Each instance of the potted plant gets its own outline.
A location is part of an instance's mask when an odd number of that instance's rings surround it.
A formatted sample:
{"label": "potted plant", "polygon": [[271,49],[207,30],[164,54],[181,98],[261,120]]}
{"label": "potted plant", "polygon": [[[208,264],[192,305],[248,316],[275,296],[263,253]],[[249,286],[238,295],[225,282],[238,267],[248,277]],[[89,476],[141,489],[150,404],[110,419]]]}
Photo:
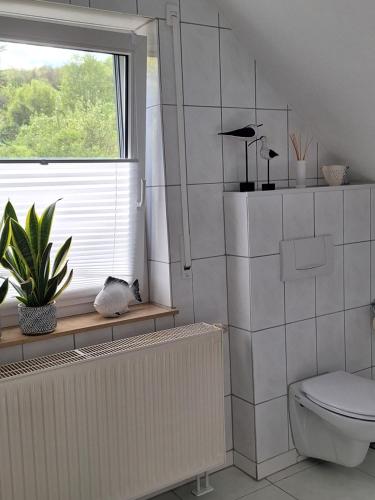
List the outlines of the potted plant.
{"label": "potted plant", "polygon": [[56,327],[56,307],[55,300],[68,286],[72,279],[73,271],[68,272],[68,265],[67,256],[70,249],[72,238],[68,238],[57,252],[52,263],[51,258],[51,252],[53,244],[49,240],[56,204],[56,202],[49,206],[41,216],[37,215],[34,205],[29,209],[24,229],[19,222],[14,208],[9,201],[4,209],[2,240],[7,241],[6,249],[1,260],[2,266],[10,271],[12,278],[11,282],[17,293],[19,322],[23,335],[41,335],[53,332]]}

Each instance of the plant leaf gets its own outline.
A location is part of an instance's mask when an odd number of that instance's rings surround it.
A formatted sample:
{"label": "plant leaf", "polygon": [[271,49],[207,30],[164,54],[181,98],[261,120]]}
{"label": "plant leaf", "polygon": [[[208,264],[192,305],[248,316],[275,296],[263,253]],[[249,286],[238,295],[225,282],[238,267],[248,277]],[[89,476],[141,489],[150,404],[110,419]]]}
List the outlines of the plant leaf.
{"label": "plant leaf", "polygon": [[16,295],[16,299],[20,302],[27,306],[28,306],[28,302],[27,299],[18,295],[17,297]]}
{"label": "plant leaf", "polygon": [[9,286],[9,280],[7,279],[6,278],[0,287],[0,303],[1,305],[4,301],[8,292]]}
{"label": "plant leaf", "polygon": [[16,249],[24,264],[26,264],[32,275],[36,276],[36,272],[34,256],[30,240],[27,234],[20,224],[11,218],[11,224],[12,238]]}
{"label": "plant leaf", "polygon": [[67,279],[60,289],[59,289],[55,295],[54,294],[53,300],[56,300],[63,292],[69,285],[73,277],[73,270],[71,270]]}
{"label": "plant leaf", "polygon": [[13,255],[12,249],[8,249],[5,253],[5,255],[0,261],[2,266],[6,269],[10,270],[16,279],[20,282],[25,281],[27,278],[26,273],[23,273],[23,275],[21,275],[22,271],[19,266]]}
{"label": "plant leaf", "polygon": [[10,220],[11,219],[7,218],[2,229],[0,237],[0,260],[4,255],[6,251],[10,241],[11,232],[10,231]]}
{"label": "plant leaf", "polygon": [[15,210],[11,202],[10,203],[9,199],[5,207],[4,212],[3,218],[3,222],[8,218],[12,219],[18,222],[18,218]]}
{"label": "plant leaf", "polygon": [[56,202],[52,204],[45,210],[40,218],[39,225],[40,223],[39,240],[39,248],[42,253],[47,245],[49,240],[54,214],[57,202],[61,200],[57,200]]}
{"label": "plant leaf", "polygon": [[36,213],[35,208],[35,203],[29,210],[26,219],[25,230],[30,240],[33,251],[35,256],[39,257],[39,219]]}
{"label": "plant leaf", "polygon": [[32,295],[34,288],[33,280],[30,277],[30,279],[20,284],[22,290],[24,294],[28,297]]}
{"label": "plant leaf", "polygon": [[40,301],[43,301],[45,293],[46,293],[49,276],[50,266],[50,254],[53,244],[49,243],[43,253],[40,264],[38,277],[37,288],[37,295]]}
{"label": "plant leaf", "polygon": [[67,239],[65,243],[61,246],[56,255],[52,272],[52,276],[53,276],[58,272],[59,272],[70,249],[70,248],[72,241],[72,237],[71,237]]}

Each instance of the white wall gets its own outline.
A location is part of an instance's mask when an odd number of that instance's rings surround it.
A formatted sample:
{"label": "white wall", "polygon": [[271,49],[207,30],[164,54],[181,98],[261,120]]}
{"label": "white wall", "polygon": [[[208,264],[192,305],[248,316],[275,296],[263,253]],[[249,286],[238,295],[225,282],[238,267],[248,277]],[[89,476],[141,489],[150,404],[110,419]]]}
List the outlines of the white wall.
{"label": "white wall", "polygon": [[277,87],[284,92],[290,104],[297,107],[315,128],[321,140],[345,162],[351,166],[354,178],[375,179],[374,143],[375,127],[375,99],[373,89],[375,74],[374,46],[375,40],[373,21],[375,14],[375,3],[371,0],[356,2],[349,0],[261,0],[215,0],[230,21],[245,45],[253,48],[253,52],[264,69],[265,75],[270,82],[277,82]]}

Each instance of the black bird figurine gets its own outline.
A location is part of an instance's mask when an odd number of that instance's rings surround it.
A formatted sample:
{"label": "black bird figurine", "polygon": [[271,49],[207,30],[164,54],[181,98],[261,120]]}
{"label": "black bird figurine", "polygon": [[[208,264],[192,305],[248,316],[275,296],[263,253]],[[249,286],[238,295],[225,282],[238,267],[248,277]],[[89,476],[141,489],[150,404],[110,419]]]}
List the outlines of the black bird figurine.
{"label": "black bird figurine", "polygon": [[218,135],[220,135],[231,136],[237,138],[246,142],[257,137],[257,128],[261,127],[262,125],[251,124],[247,125],[247,126],[227,132],[223,132]]}
{"label": "black bird figurine", "polygon": [[230,131],[221,133],[218,135],[225,136],[229,136],[245,142],[246,168],[246,182],[240,184],[240,191],[242,192],[255,191],[255,182],[249,182],[248,165],[248,151],[249,141],[253,140],[251,144],[257,141],[258,132],[258,128],[263,126],[263,124],[250,124],[244,127]]}

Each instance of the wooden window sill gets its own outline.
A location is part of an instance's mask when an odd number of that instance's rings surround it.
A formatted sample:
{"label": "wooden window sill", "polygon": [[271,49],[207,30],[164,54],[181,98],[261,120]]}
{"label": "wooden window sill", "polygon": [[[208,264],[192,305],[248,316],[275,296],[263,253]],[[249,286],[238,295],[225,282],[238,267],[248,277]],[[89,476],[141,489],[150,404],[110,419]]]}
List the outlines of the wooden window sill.
{"label": "wooden window sill", "polygon": [[97,313],[92,313],[62,318],[58,319],[58,324],[56,329],[53,333],[39,336],[24,336],[18,327],[7,327],[3,329],[0,341],[0,349],[2,348],[30,343],[36,341],[49,339],[96,330],[101,328],[117,326],[129,324],[147,320],[168,317],[178,314],[178,310],[149,303],[131,306],[130,311],[122,316],[117,318],[103,318]]}

